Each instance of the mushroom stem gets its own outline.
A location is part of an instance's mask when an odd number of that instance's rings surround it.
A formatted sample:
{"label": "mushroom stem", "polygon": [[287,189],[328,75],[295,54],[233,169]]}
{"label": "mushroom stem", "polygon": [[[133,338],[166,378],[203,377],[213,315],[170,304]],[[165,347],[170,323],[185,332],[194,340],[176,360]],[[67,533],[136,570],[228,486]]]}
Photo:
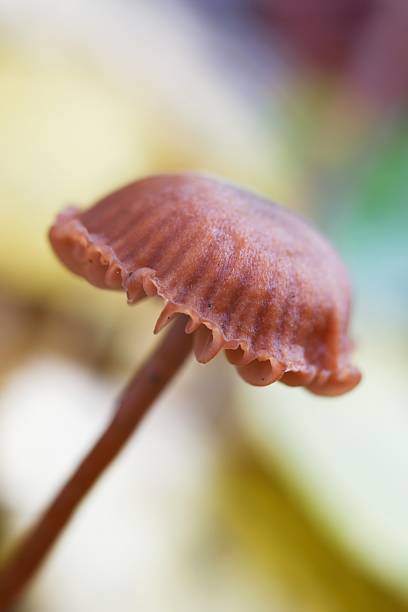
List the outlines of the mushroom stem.
{"label": "mushroom stem", "polygon": [[111,421],[94,446],[83,460],[34,527],[23,541],[8,563],[0,572],[0,611],[4,612],[14,601],[46,556],[82,500],[100,476],[124,446],[154,401],[182,364],[190,352],[192,344],[192,335],[185,334],[186,317],[180,314],[162,342],[130,381],[119,400],[118,406]]}

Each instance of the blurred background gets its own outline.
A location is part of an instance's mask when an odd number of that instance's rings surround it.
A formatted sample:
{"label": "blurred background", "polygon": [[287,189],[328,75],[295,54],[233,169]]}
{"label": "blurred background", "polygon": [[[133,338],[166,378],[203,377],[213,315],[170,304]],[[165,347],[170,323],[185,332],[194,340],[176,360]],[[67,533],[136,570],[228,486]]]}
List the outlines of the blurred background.
{"label": "blurred background", "polygon": [[129,309],[123,295],[98,291],[65,271],[52,255],[45,234],[56,213],[68,204],[86,205],[124,183],[150,173],[188,170],[203,171],[227,178],[308,216],[330,237],[348,265],[354,286],[353,337],[356,343],[355,361],[365,376],[357,390],[336,399],[324,399],[278,384],[260,390],[244,384],[222,356],[208,366],[188,365],[152,411],[131,443],[84,503],[18,609],[28,612],[78,612],[86,610],[125,612],[391,612],[408,611],[408,245],[408,2],[401,0],[73,0],[61,4],[52,0],[0,0],[0,557],[4,557],[105,425],[116,393],[154,343],[151,332],[159,306],[153,299]]}

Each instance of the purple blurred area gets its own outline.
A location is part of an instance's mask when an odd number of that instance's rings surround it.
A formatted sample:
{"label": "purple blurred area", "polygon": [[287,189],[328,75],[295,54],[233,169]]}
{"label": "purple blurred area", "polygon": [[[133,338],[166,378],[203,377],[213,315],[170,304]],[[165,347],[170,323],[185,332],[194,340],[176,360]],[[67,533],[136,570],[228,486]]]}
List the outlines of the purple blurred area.
{"label": "purple blurred area", "polygon": [[307,0],[300,2],[296,0],[229,0],[198,2],[193,1],[199,11],[205,14],[219,27],[242,34],[249,39],[257,39],[258,48],[271,55],[282,54],[300,70],[313,70],[329,77],[342,77],[363,95],[372,96],[380,106],[397,106],[406,100],[408,89],[408,53],[406,35],[408,24],[408,6],[404,0]]}

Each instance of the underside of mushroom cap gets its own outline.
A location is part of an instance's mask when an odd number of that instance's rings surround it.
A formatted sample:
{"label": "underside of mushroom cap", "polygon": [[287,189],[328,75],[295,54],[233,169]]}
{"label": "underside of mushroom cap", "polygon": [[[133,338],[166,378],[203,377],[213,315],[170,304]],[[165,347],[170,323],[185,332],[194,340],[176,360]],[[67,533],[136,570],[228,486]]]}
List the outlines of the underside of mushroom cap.
{"label": "underside of mushroom cap", "polygon": [[206,363],[223,350],[244,380],[252,384],[263,386],[278,380],[293,386],[301,385],[318,394],[335,395],[348,391],[360,381],[360,373],[348,363],[350,344],[347,337],[350,307],[350,288],[344,267],[334,251],[318,232],[298,216],[242,189],[202,176],[187,174],[149,177],[131,184],[106,197],[86,211],[68,209],[59,216],[50,231],[50,239],[56,253],[69,269],[99,287],[126,291],[129,303],[134,303],[144,297],[157,295],[166,302],[155,328],[157,333],[177,314],[189,315],[185,333],[194,333],[194,350],[198,361]]}

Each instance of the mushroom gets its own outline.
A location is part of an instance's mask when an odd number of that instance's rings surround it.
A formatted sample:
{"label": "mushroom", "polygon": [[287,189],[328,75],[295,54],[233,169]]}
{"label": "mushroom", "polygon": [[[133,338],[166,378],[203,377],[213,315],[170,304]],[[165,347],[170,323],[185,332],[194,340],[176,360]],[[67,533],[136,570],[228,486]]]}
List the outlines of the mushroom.
{"label": "mushroom", "polygon": [[292,386],[303,386],[317,395],[337,395],[352,389],[360,381],[360,373],[349,364],[350,343],[347,337],[350,309],[350,288],[345,269],[333,249],[321,235],[302,218],[254,194],[212,178],[190,174],[152,176],[135,182],[107,196],[85,211],[68,209],[59,216],[50,231],[50,240],[56,254],[69,269],[98,287],[125,291],[130,305],[147,296],[158,296],[166,302],[155,326],[155,334],[175,319],[168,334],[123,392],[112,420],[103,434],[0,574],[0,610],[11,603],[34,572],[85,495],[127,441],[155,399],[179,368],[193,348],[198,362],[207,363],[223,350],[245,382],[261,386],[279,381]]}

